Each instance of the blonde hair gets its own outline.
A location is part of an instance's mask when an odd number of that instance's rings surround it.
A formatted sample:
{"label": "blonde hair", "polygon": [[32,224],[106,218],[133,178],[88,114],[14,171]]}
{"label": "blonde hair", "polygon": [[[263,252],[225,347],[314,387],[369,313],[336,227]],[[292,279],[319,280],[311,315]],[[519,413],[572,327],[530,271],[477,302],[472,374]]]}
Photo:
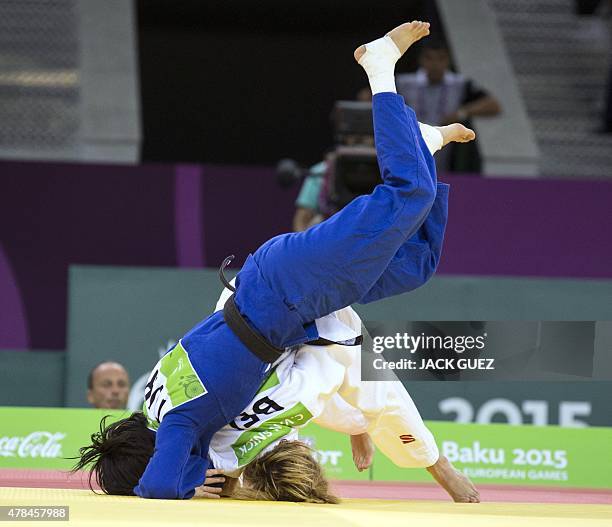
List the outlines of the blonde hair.
{"label": "blonde hair", "polygon": [[329,485],[322,468],[312,455],[312,450],[306,445],[298,441],[289,441],[283,440],[272,450],[248,464],[243,473],[243,487],[235,491],[232,497],[245,500],[285,501],[327,504],[336,504],[340,502],[339,498],[329,492]]}

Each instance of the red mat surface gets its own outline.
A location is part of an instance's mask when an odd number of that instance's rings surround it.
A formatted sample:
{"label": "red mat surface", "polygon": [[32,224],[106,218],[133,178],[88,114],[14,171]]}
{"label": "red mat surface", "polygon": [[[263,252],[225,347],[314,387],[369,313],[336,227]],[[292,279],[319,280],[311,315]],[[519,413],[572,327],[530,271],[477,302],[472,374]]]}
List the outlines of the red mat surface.
{"label": "red mat surface", "polygon": [[88,481],[89,472],[80,472],[73,474],[67,472],[51,470],[11,469],[0,469],[0,487],[7,487],[55,488],[74,489],[80,489],[89,488]]}
{"label": "red mat surface", "polygon": [[[612,504],[612,490],[596,489],[565,489],[546,487],[534,487],[502,485],[482,485],[478,486],[482,501],[491,502],[602,504]],[[404,499],[449,501],[446,493],[434,483],[412,483],[345,481],[333,481],[332,486],[341,497],[371,499]],[[80,472],[73,475],[68,472],[21,469],[0,469],[0,487],[56,488],[77,489],[88,488],[88,473]]]}

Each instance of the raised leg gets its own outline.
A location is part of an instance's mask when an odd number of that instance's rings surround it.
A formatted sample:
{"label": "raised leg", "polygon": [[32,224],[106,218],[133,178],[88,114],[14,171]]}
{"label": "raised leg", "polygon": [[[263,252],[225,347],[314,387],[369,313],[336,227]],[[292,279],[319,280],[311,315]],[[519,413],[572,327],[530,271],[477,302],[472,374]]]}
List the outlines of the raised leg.
{"label": "raised leg", "polygon": [[432,207],[436,194],[434,161],[422,140],[416,119],[405,114],[403,98],[395,94],[381,93],[374,97],[373,107],[377,153],[383,181],[371,195],[359,197],[328,220],[304,232],[280,236],[263,245],[253,256],[266,281],[306,323],[356,302],[372,288],[401,246],[418,231]]}
{"label": "raised leg", "polygon": [[[403,97],[388,91],[376,93],[373,98],[373,113],[375,141],[382,182],[370,195],[359,197],[326,221],[303,232],[278,236],[261,246],[252,257],[257,268],[251,276],[243,272],[238,275],[236,303],[260,333],[277,347],[284,347],[309,340],[303,335],[301,326],[358,301],[373,287],[407,239],[415,235],[429,214],[436,196],[436,179],[433,159],[422,136],[414,112],[406,109]],[[360,62],[372,80],[365,64],[392,75],[395,62],[409,44],[427,34],[421,22],[398,27],[389,34],[399,42],[399,48],[390,37],[385,37],[383,46],[370,48],[368,44]],[[287,328],[288,322],[283,322],[284,331],[278,331],[279,315],[264,315],[262,301],[254,288],[241,287],[243,279],[252,283],[261,280],[280,298],[300,327]],[[427,279],[423,274],[417,281]]]}
{"label": "raised leg", "polygon": [[[360,299],[359,303],[369,303],[386,297],[408,292],[421,286],[433,275],[439,263],[448,213],[448,196],[449,186],[438,182],[435,202],[427,218],[416,234],[405,242],[394,256],[387,268],[369,291]],[[476,137],[473,131],[457,123],[443,127],[433,127],[419,122],[423,141],[432,155],[437,151],[451,142],[463,142],[472,140]]]}
{"label": "raised leg", "polygon": [[434,273],[437,268],[441,254],[448,212],[448,196],[449,186],[438,182],[435,202],[425,221],[416,233],[403,244],[394,256],[388,266],[370,290],[358,302],[364,304],[414,290],[424,284]]}
{"label": "raised leg", "polygon": [[[373,287],[407,239],[414,237],[432,208],[436,194],[435,166],[413,111],[406,108],[403,98],[394,93],[394,66],[397,59],[415,42],[428,33],[428,23],[413,22],[396,27],[388,35],[357,50],[355,56],[368,74],[373,90],[373,113],[375,141],[382,182],[371,195],[358,197],[346,207],[328,220],[304,232],[280,236],[263,245],[253,256],[261,274],[304,324],[358,301]],[[424,267],[415,271],[423,273],[414,279],[421,283],[430,276],[432,270]],[[374,87],[376,82],[387,90],[382,92]],[[237,299],[240,304],[240,287]]]}

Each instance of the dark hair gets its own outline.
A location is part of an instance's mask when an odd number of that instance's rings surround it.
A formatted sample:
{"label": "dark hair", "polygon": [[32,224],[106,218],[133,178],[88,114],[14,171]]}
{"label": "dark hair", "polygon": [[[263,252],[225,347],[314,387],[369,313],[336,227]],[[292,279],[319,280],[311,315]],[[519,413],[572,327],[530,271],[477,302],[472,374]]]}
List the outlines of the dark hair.
{"label": "dark hair", "polygon": [[445,41],[441,38],[434,38],[432,39],[423,39],[421,46],[421,51],[429,50],[450,52],[449,48]]}
{"label": "dark hair", "polygon": [[142,412],[135,412],[129,417],[107,425],[107,419],[112,416],[104,416],[100,423],[100,431],[91,435],[91,445],[80,448],[79,453],[79,460],[72,470],[74,472],[90,467],[89,482],[90,489],[95,492],[92,480],[95,474],[96,481],[104,493],[114,495],[134,495],[133,490],[145,470],[149,460],[153,455],[155,443],[155,434],[147,428],[147,420]]}

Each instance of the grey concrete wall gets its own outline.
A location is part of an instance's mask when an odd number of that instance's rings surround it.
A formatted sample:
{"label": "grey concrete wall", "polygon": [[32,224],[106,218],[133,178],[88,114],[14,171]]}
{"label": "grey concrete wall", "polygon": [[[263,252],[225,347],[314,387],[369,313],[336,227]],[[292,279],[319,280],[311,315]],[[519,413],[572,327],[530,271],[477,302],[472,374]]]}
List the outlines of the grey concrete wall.
{"label": "grey concrete wall", "polygon": [[137,35],[135,7],[132,0],[79,0],[77,9],[79,24],[80,50],[81,120],[79,139],[79,159],[90,161],[136,163],[139,159],[141,134],[137,55]]}
{"label": "grey concrete wall", "polygon": [[612,280],[581,280],[520,278],[437,276],[424,286],[413,292],[364,306],[355,306],[363,319],[378,320],[549,320],[553,321],[598,320],[612,320]]}
{"label": "grey concrete wall", "polygon": [[54,2],[37,2],[30,0],[21,4],[17,2],[0,3],[0,31],[7,32],[3,37],[3,52],[0,63],[0,158],[11,159],[136,163],[139,159],[141,135],[135,8],[133,0],[65,0]]}
{"label": "grey concrete wall", "polygon": [[505,46],[494,15],[486,0],[436,0],[457,67],[462,74],[477,81],[499,99],[503,107],[503,114],[492,118],[475,118],[474,123],[483,160],[483,173],[488,176],[536,176],[538,172],[538,162],[539,152],[531,124],[529,120]]}
{"label": "grey concrete wall", "polygon": [[[134,382],[145,375],[166,349],[169,341],[175,340],[212,311],[221,289],[216,270],[189,270],[75,266],[70,272],[70,321],[68,334],[67,381],[67,404],[73,406],[85,405],[84,380],[90,368],[102,359],[115,359],[125,364]],[[355,306],[365,320],[612,320],[612,281],[451,277],[436,277],[425,286],[411,293],[365,306]],[[467,392],[462,383],[444,382],[437,388],[427,388],[430,383],[420,383],[409,390],[418,395],[438,388],[440,396],[425,404],[426,416],[444,416],[438,405],[453,394],[470,399],[473,392],[479,401],[496,396],[496,391],[473,382]],[[518,402],[522,392],[533,399],[539,392],[546,401],[546,390],[563,383],[512,382],[499,393],[514,394]],[[599,397],[612,383],[604,383],[595,390],[593,382],[575,383],[567,397],[571,401]],[[599,423],[604,422],[609,414],[603,408],[595,414]],[[558,405],[554,397],[550,405]]]}
{"label": "grey concrete wall", "polygon": [[[64,400],[68,406],[86,406],[86,380],[90,367],[104,359],[115,359],[125,364],[137,391],[139,383],[173,340],[211,312],[221,289],[216,270],[182,270],[166,268],[136,268],[75,266],[70,271],[70,306],[69,341],[64,375],[64,353],[0,352],[0,405],[60,406]],[[612,320],[612,281],[451,277],[435,277],[429,284],[411,293],[366,306],[355,306],[365,320]],[[464,422],[509,422],[531,424],[562,424],[566,426],[612,426],[612,408],[609,403],[612,382],[600,381],[507,382],[413,382],[407,387],[423,416],[429,419],[457,420]],[[605,345],[612,337],[607,323],[596,332],[596,352],[593,363],[595,370],[609,371],[612,352]]]}
{"label": "grey concrete wall", "polygon": [[[0,406],[37,406],[58,407],[64,405],[65,365],[65,353],[54,351],[20,351],[0,350]],[[85,392],[87,384],[83,383],[83,391]]]}

